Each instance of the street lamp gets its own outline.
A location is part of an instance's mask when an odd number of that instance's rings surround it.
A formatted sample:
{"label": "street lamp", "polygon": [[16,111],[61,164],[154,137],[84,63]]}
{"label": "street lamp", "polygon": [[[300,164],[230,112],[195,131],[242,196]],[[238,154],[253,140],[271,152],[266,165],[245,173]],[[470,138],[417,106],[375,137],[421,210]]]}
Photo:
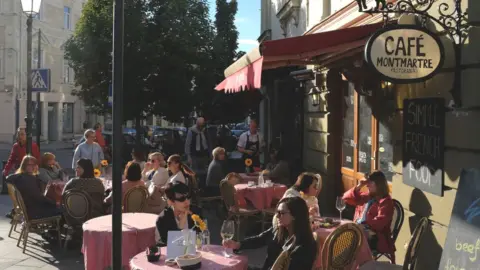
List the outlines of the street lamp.
{"label": "street lamp", "polygon": [[33,122],[32,113],[32,82],[31,78],[32,70],[31,63],[32,65],[32,27],[33,17],[37,15],[40,11],[41,4],[41,0],[21,0],[22,7],[23,11],[27,16],[27,106],[26,104],[27,110],[25,120],[26,124],[27,146],[27,153],[30,154],[32,153],[32,120]]}
{"label": "street lamp", "polygon": [[312,87],[308,94],[308,96],[311,96],[312,102],[312,106],[317,107],[315,106],[319,106],[320,102],[320,97],[321,91],[315,86],[313,87]]}

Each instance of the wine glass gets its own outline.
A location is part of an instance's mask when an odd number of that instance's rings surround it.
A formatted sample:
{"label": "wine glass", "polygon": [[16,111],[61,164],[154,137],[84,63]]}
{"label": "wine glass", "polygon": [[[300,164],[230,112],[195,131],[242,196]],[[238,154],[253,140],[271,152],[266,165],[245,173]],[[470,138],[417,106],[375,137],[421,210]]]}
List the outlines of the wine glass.
{"label": "wine glass", "polygon": [[[220,233],[223,240],[231,240],[233,237],[235,232],[235,228],[234,223],[232,220],[225,220],[222,225]],[[226,248],[224,248],[224,256],[228,258],[232,256],[228,253]]]}
{"label": "wine glass", "polygon": [[343,211],[346,207],[345,201],[344,201],[342,196],[338,196],[336,200],[336,207],[337,209],[340,213],[340,220],[342,220],[342,213]]}

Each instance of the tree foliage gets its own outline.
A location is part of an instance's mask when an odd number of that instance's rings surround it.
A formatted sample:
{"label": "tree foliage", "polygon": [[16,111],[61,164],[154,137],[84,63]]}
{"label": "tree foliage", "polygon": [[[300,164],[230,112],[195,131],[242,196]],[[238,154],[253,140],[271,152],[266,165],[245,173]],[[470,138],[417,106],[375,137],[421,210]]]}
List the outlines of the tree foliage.
{"label": "tree foliage", "polygon": [[[124,49],[124,119],[133,119],[151,114],[160,115],[170,121],[178,122],[189,115],[194,108],[210,115],[222,114],[215,102],[219,93],[214,90],[215,85],[224,79],[223,70],[239,57],[237,50],[238,33],[234,24],[234,18],[237,11],[237,1],[217,0],[217,10],[214,24],[210,20],[207,0],[125,0]],[[65,43],[66,57],[75,73],[75,82],[79,89],[75,92],[94,112],[101,113],[109,112],[110,108],[107,104],[108,91],[112,76],[112,48],[113,0],[91,0],[85,3],[82,15],[76,26],[75,34]]]}

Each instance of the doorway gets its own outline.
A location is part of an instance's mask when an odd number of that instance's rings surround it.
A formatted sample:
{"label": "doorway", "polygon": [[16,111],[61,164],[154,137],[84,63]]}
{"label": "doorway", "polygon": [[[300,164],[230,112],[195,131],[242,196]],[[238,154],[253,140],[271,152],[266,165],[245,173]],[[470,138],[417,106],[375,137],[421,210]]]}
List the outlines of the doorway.
{"label": "doorway", "polygon": [[51,141],[57,141],[58,139],[58,125],[57,112],[57,108],[56,103],[48,103],[48,140]]}

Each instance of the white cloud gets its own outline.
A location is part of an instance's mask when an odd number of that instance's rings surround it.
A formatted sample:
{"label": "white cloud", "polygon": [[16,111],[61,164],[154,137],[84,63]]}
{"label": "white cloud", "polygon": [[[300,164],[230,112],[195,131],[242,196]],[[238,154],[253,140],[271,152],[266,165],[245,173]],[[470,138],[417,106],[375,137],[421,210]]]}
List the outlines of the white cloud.
{"label": "white cloud", "polygon": [[238,43],[240,44],[251,45],[258,45],[258,41],[253,39],[238,39]]}

